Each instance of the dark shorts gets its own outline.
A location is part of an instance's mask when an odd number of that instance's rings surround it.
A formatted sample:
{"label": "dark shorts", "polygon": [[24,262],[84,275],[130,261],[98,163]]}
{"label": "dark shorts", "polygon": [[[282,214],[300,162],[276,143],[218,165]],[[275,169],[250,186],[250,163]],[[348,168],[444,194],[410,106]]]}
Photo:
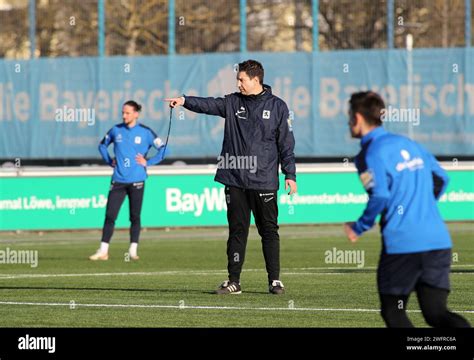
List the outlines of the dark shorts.
{"label": "dark shorts", "polygon": [[450,287],[449,278],[451,262],[451,249],[444,249],[424,252],[405,254],[390,254],[382,253],[380,259],[377,274],[377,280],[378,290],[380,294],[391,295],[409,295],[415,288],[419,284],[423,284],[449,291]]}

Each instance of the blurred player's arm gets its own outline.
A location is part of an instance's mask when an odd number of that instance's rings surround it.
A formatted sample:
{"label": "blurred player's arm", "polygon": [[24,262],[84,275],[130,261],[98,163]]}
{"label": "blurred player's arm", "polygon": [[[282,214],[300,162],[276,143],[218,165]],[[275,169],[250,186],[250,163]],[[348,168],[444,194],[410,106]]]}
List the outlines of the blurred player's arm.
{"label": "blurred player's arm", "polygon": [[366,158],[367,170],[366,170],[360,174],[360,178],[369,196],[369,200],[363,213],[359,219],[355,223],[351,224],[351,228],[356,235],[359,236],[364,232],[373,227],[376,218],[385,208],[390,196],[387,179],[387,175],[384,166],[384,161],[379,157],[367,153]]}
{"label": "blurred player's arm", "polygon": [[439,164],[437,160],[430,152],[420,145],[419,146],[421,149],[425,156],[424,157],[427,163],[427,165],[431,171],[432,175],[434,188],[433,189],[434,195],[437,200],[444,194],[448,185],[449,181],[449,177],[447,173]]}
{"label": "blurred player's arm", "polygon": [[113,128],[109,130],[100,143],[98,149],[103,159],[107,164],[111,166],[115,166],[115,160],[111,158],[111,157],[108,151],[108,147],[113,141]]}
{"label": "blurred player's arm", "polygon": [[443,195],[447,188],[449,182],[449,178],[446,171],[443,169],[441,167],[434,156],[431,157],[433,157],[432,162],[432,172],[434,187],[434,195],[437,200]]}
{"label": "blurred player's arm", "polygon": [[217,116],[226,117],[226,113],[225,98],[201,97],[187,96],[183,96],[178,98],[169,98],[164,100],[169,102],[171,107],[173,108],[177,106],[183,106],[187,109],[194,112]]}
{"label": "blurred player's arm", "polygon": [[289,186],[290,190],[289,195],[297,192],[296,177],[295,154],[294,155],[295,140],[292,130],[292,126],[288,109],[286,105],[279,123],[277,139],[278,148],[282,171],[285,176],[285,191]]}

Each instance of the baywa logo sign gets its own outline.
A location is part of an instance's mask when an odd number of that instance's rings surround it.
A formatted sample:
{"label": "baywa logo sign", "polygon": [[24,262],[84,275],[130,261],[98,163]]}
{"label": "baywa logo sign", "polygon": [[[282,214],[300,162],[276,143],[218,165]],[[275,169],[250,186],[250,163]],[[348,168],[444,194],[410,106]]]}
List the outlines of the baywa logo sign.
{"label": "baywa logo sign", "polygon": [[190,213],[196,217],[200,217],[206,209],[207,212],[226,211],[226,202],[224,188],[211,188],[205,187],[201,193],[191,192],[184,192],[178,188],[166,188],[166,210],[169,212],[177,212],[181,214]]}

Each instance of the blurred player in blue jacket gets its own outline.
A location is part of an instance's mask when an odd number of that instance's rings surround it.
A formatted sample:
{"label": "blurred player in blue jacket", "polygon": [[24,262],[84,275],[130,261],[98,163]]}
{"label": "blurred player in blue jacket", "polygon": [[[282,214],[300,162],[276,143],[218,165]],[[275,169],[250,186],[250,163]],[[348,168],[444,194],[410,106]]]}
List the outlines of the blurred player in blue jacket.
{"label": "blurred player in blue jacket", "polygon": [[[89,257],[90,260],[108,260],[108,253],[109,243],[114,231],[115,221],[125,197],[129,196],[130,223],[131,221],[129,257],[133,260],[139,260],[137,250],[141,226],[140,217],[144,191],[144,184],[147,177],[146,166],[155,165],[162,161],[164,156],[163,142],[149,127],[137,122],[141,106],[134,101],[128,101],[123,105],[122,112],[123,123],[118,124],[109,130],[99,145],[99,150],[104,161],[109,165],[114,168],[111,187],[109,192],[101,243],[100,247],[97,252]],[[159,151],[147,161],[146,156],[151,147],[155,147]],[[115,158],[110,157],[107,147],[113,143]]]}
{"label": "blurred player in blue jacket", "polygon": [[383,129],[381,119],[386,105],[378,94],[369,91],[352,94],[349,104],[349,125],[352,137],[361,139],[361,150],[354,160],[361,181],[369,196],[369,201],[361,217],[354,223],[345,223],[344,230],[350,242],[356,242],[359,236],[373,226],[377,216],[381,215],[380,224],[383,244],[377,274],[377,282],[381,303],[381,314],[388,327],[414,327],[405,313],[410,292],[416,291],[421,310],[425,319],[431,327],[470,327],[469,323],[462,317],[447,310],[447,300],[450,289],[449,278],[451,262],[451,238],[438,210],[437,201],[445,191],[449,180],[447,174],[440,166],[434,156],[421,146],[408,138],[390,133]]}

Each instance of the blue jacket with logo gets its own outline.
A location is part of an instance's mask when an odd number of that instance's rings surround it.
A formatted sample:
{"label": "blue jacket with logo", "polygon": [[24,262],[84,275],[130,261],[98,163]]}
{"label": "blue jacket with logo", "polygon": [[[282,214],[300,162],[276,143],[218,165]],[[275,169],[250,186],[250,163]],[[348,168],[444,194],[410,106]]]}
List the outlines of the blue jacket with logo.
{"label": "blue jacket with logo", "polygon": [[208,98],[185,96],[184,108],[196,112],[225,117],[225,124],[223,144],[220,158],[222,167],[218,164],[215,180],[225,185],[254,190],[277,190],[279,187],[278,168],[280,164],[286,179],[296,180],[296,173],[294,149],[295,143],[288,107],[283,100],[273,95],[270,86],[264,84],[264,90],[260,94],[247,96],[240,93],[227,94],[224,98]]}
{"label": "blue jacket with logo", "polygon": [[155,165],[162,161],[164,157],[164,151],[161,141],[153,130],[142,124],[138,123],[133,127],[130,128],[126,125],[122,123],[116,125],[109,130],[99,145],[99,151],[107,164],[112,165],[112,159],[107,149],[110,144],[114,143],[114,151],[116,163],[113,174],[112,180],[121,183],[130,183],[144,181],[147,177],[146,167],[137,163],[135,159],[136,155],[141,154],[145,157],[152,146],[158,150],[157,154],[147,160],[147,166]]}
{"label": "blue jacket with logo", "polygon": [[377,215],[381,214],[380,222],[383,241],[383,248],[386,253],[391,254],[411,253],[451,248],[451,240],[447,228],[442,219],[437,206],[437,201],[446,189],[449,180],[447,174],[440,166],[434,156],[417,143],[403,136],[388,133],[381,127],[377,127],[361,139],[361,150],[354,160],[361,180],[369,196],[369,201],[363,214],[353,226],[353,230],[359,235],[373,226]]}

